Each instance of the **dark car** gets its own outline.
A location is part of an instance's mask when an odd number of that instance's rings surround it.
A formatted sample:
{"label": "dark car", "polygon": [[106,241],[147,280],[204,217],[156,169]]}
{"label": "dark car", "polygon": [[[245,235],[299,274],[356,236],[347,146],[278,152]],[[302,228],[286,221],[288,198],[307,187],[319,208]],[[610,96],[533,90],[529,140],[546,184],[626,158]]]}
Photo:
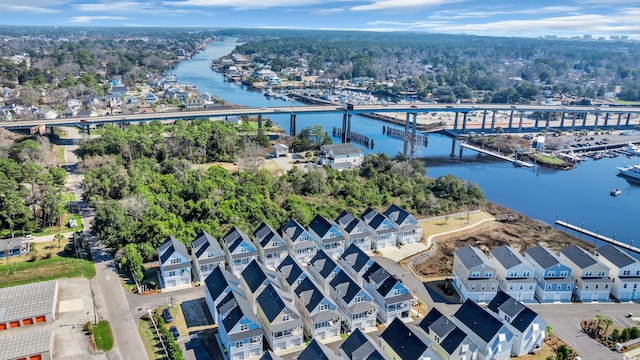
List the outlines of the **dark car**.
{"label": "dark car", "polygon": [[171,323],[173,319],[171,314],[169,310],[170,309],[165,308],[162,312],[162,316],[166,323]]}
{"label": "dark car", "polygon": [[418,108],[417,105],[411,105],[410,107],[414,109],[417,109]]}
{"label": "dark car", "polygon": [[172,326],[171,325],[170,330],[173,335],[174,339],[176,339],[177,340],[180,336],[179,332],[176,327],[177,326]]}

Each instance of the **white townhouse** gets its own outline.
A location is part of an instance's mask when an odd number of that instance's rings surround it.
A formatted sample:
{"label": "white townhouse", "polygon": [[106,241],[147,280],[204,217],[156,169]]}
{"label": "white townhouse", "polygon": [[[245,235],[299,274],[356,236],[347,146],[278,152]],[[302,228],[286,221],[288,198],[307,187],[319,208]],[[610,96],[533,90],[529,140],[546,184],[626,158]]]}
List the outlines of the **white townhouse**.
{"label": "white townhouse", "polygon": [[372,296],[354,282],[344,271],[340,270],[333,278],[330,282],[329,292],[330,298],[334,300],[345,320],[345,324],[351,331],[356,328],[370,330],[374,330],[375,328],[377,313],[377,307],[373,301]]}
{"label": "white townhouse", "polygon": [[[178,289],[191,286],[191,261],[185,245],[170,235],[165,242],[159,246],[157,250],[159,259],[161,288],[165,291]],[[143,279],[136,279],[140,281]]]}
{"label": "white townhouse", "polygon": [[301,265],[292,255],[288,255],[280,264],[277,269],[277,275],[281,288],[291,293],[296,287],[299,284],[308,276],[306,272],[302,269]]}
{"label": "white townhouse", "polygon": [[258,255],[261,262],[268,268],[272,270],[275,270],[279,264],[287,255],[288,249],[287,245],[281,236],[277,233],[278,232],[265,222],[262,222],[254,232],[253,234],[257,247]]}
{"label": "white townhouse", "polygon": [[613,280],[611,295],[615,297],[618,301],[634,301],[638,299],[638,289],[640,282],[640,261],[611,244],[606,244],[596,250],[596,257],[605,265],[610,268],[610,276]]}
{"label": "white townhouse", "polygon": [[376,341],[374,340],[368,335],[357,328],[355,328],[343,343],[337,348],[342,359],[356,360],[393,360],[385,354],[380,348]]}
{"label": "white townhouse", "polygon": [[291,218],[281,229],[282,238],[286,241],[289,248],[289,254],[293,254],[295,257],[301,264],[306,265],[315,255],[318,249],[318,245],[314,240],[313,236],[298,223],[295,219]]}
{"label": "white townhouse", "polygon": [[375,302],[378,306],[378,320],[384,324],[388,324],[396,318],[406,321],[411,321],[411,312],[413,297],[409,289],[396,277],[387,272],[383,267],[376,262],[363,274],[363,287],[367,292],[373,296]]}
{"label": "white townhouse", "polygon": [[609,301],[610,292],[613,282],[609,275],[610,269],[589,252],[575,245],[572,245],[560,251],[560,261],[569,266],[572,270],[572,277],[575,283],[574,288],[574,298],[578,301],[584,302],[599,301]]}
{"label": "white townhouse", "polygon": [[328,293],[331,281],[342,269],[324,251],[320,250],[309,263],[306,270],[316,282],[320,285],[321,289]]}
{"label": "white townhouse", "polygon": [[378,251],[396,246],[397,240],[397,230],[392,222],[385,215],[381,214],[369,207],[365,210],[361,216],[361,218],[375,233],[372,239],[371,245],[372,249]]}
{"label": "white townhouse", "polygon": [[357,246],[355,244],[351,244],[345,250],[338,259],[339,266],[345,271],[361,286],[363,285],[363,276],[365,273],[375,262],[374,260]]}
{"label": "white townhouse", "polygon": [[329,255],[332,259],[337,259],[340,254],[344,251],[347,239],[341,231],[336,223],[323,217],[318,214],[313,218],[308,227],[309,231],[313,236],[319,249],[321,249]]}
{"label": "white townhouse", "polygon": [[474,247],[468,245],[454,251],[454,257],[452,275],[453,286],[459,294],[462,301],[469,299],[475,302],[488,302],[493,299],[498,290],[498,281],[496,278],[496,269],[490,265],[490,261],[482,251]]}
{"label": "white townhouse", "polygon": [[229,360],[246,360],[259,359],[263,353],[263,330],[258,319],[251,309],[251,307],[246,299],[242,294],[235,291],[230,291],[223,297],[217,305],[219,346]]}
{"label": "white townhouse", "polygon": [[339,311],[336,304],[323,292],[319,288],[310,277],[306,277],[294,290],[296,306],[300,313],[304,324],[305,332],[308,338],[312,338],[322,342],[334,341],[339,339],[342,316]]}
{"label": "white townhouse", "polygon": [[191,244],[191,256],[195,281],[199,283],[203,282],[212,271],[218,266],[225,267],[225,258],[224,253],[217,240],[205,231],[201,231],[196,237]]}
{"label": "white townhouse", "polygon": [[214,269],[204,281],[205,293],[205,300],[215,325],[219,319],[217,310],[217,306],[220,302],[222,298],[226,296],[229,292],[233,291],[245,295],[241,287],[239,279],[223,267],[219,266]]}
{"label": "white townhouse", "polygon": [[283,292],[273,284],[269,284],[256,298],[257,308],[257,315],[263,326],[265,337],[275,355],[280,355],[293,349],[304,345],[303,321],[299,313],[293,305],[293,300],[292,296]]}
{"label": "white townhouse", "polygon": [[343,232],[347,234],[347,245],[354,244],[363,251],[367,251],[371,249],[371,242],[375,234],[365,222],[345,210],[343,210],[336,219],[336,222],[343,231]]}
{"label": "white townhouse", "polygon": [[257,298],[265,288],[271,284],[275,283],[275,286],[279,286],[276,272],[266,268],[262,263],[254,259],[249,264],[242,272],[240,276],[240,280],[247,299],[255,311],[256,301]]}
{"label": "white townhouse", "polygon": [[247,235],[239,229],[233,226],[223,238],[223,249],[229,270],[235,275],[239,275],[248,265],[252,260],[257,259],[257,251],[255,246]]}
{"label": "white townhouse", "polygon": [[467,334],[468,334],[478,347],[478,359],[504,360],[508,360],[511,355],[513,336],[503,323],[474,302],[468,299],[463,304],[453,316],[451,320]]}
{"label": "white townhouse", "polygon": [[536,281],[536,299],[542,303],[555,302],[571,302],[574,282],[571,268],[560,262],[559,257],[552,251],[541,245],[538,245],[525,251],[525,258],[534,267],[534,278]]}
{"label": "white townhouse", "polygon": [[489,259],[496,270],[496,276],[499,282],[500,289],[512,296],[518,301],[531,302],[535,302],[535,293],[536,283],[534,277],[534,268],[516,251],[507,245],[503,245],[491,250]]}
{"label": "white townhouse", "polygon": [[422,229],[413,215],[412,215],[404,209],[394,204],[392,204],[383,214],[388,217],[397,229],[397,244],[402,245],[420,242],[422,235]]}

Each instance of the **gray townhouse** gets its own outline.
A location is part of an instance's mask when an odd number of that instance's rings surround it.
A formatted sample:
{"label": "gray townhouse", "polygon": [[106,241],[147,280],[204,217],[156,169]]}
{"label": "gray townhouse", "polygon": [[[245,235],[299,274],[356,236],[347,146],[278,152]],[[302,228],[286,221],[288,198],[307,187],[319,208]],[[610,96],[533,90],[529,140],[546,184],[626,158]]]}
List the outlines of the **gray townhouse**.
{"label": "gray townhouse", "polygon": [[494,297],[498,290],[498,281],[496,278],[496,269],[490,265],[489,259],[482,251],[474,247],[468,245],[454,251],[454,257],[452,275],[453,286],[459,294],[462,301],[469,299],[475,302],[488,302]]}
{"label": "gray townhouse", "polygon": [[309,263],[306,270],[309,274],[320,286],[325,292],[329,292],[331,280],[342,270],[328,254],[322,250],[319,250],[314,257]]}
{"label": "gray townhouse", "polygon": [[536,283],[534,277],[534,269],[519,253],[512,248],[506,245],[491,249],[489,258],[493,267],[496,269],[496,276],[498,280],[500,289],[520,301],[527,302],[535,302],[535,293]]}
{"label": "gray townhouse", "polygon": [[390,219],[397,229],[397,244],[402,245],[420,242],[422,235],[422,229],[413,215],[412,215],[404,209],[394,204],[392,204],[384,213],[385,216]]}
{"label": "gray townhouse", "polygon": [[318,249],[318,244],[314,241],[314,237],[298,223],[295,219],[291,218],[281,229],[282,238],[286,241],[289,248],[289,254],[294,254],[295,257],[301,264],[306,265],[315,255]]}
{"label": "gray townhouse", "polygon": [[345,271],[361,286],[363,285],[363,276],[368,269],[376,262],[360,248],[354,244],[350,244],[345,250],[338,259],[339,266]]}
{"label": "gray townhouse", "polygon": [[205,231],[200,231],[191,244],[191,258],[193,266],[194,279],[198,283],[203,282],[212,271],[218,266],[225,267],[225,258],[224,253],[217,240]]}
{"label": "gray townhouse", "polygon": [[338,310],[337,305],[324,293],[314,283],[310,277],[306,277],[294,290],[296,307],[301,315],[304,325],[305,333],[308,338],[316,339],[321,342],[326,342],[339,340],[342,316]]}
{"label": "gray townhouse", "polygon": [[418,328],[432,341],[432,346],[435,353],[444,360],[468,360],[477,358],[477,346],[469,336],[448,317],[444,315],[436,308],[432,308],[422,321],[418,324]]}
{"label": "gray townhouse", "polygon": [[283,292],[273,284],[269,284],[256,298],[257,308],[257,315],[263,326],[265,337],[275,355],[280,355],[293,349],[300,347],[304,345],[303,321],[300,315],[293,305],[293,299],[290,295]]}
{"label": "gray townhouse", "polygon": [[571,268],[561,262],[556,254],[542,245],[538,245],[525,251],[525,258],[534,267],[534,278],[536,281],[536,290],[535,295],[538,301],[542,303],[557,302],[571,302],[574,282]]}
{"label": "gray townhouse", "polygon": [[362,213],[361,218],[374,232],[374,236],[372,237],[371,248],[376,251],[380,251],[386,248],[390,248],[396,246],[397,242],[397,230],[394,224],[384,215],[369,207]]}
{"label": "gray townhouse", "polygon": [[440,356],[434,350],[431,345],[431,340],[419,332],[414,331],[414,326],[409,326],[396,317],[383,332],[379,335],[382,350],[389,358],[397,360],[409,360],[440,359]]}
{"label": "gray townhouse", "polygon": [[343,210],[338,216],[335,221],[347,236],[348,240],[346,245],[354,244],[363,251],[367,251],[371,250],[371,244],[374,233],[365,222],[345,210]]}
{"label": "gray townhouse", "polygon": [[609,301],[610,292],[613,281],[609,276],[610,269],[590,253],[582,248],[575,245],[572,245],[560,251],[560,261],[572,269],[572,277],[574,280],[574,299],[581,302],[604,301]]}
{"label": "gray townhouse", "polygon": [[257,248],[259,259],[266,267],[272,270],[275,270],[279,264],[287,255],[288,251],[288,247],[286,243],[278,233],[278,232],[265,222],[262,222],[253,233]]}
{"label": "gray townhouse", "polygon": [[253,259],[257,259],[257,251],[255,246],[247,235],[235,226],[233,226],[226,234],[223,238],[223,248],[227,262],[227,265],[230,271],[236,275],[239,275]]}
{"label": "gray townhouse", "polygon": [[377,343],[368,335],[357,328],[355,328],[343,343],[338,348],[340,355],[344,360],[393,360],[386,355],[384,353]]}
{"label": "gray townhouse", "polygon": [[384,324],[388,324],[396,318],[406,321],[411,321],[411,312],[413,297],[409,289],[396,277],[392,275],[375,261],[372,266],[363,274],[363,287],[368,293],[372,295],[375,302],[378,307],[378,311],[377,316],[379,321]]}
{"label": "gray townhouse", "polygon": [[451,318],[454,323],[470,336],[473,341],[478,347],[478,359],[506,360],[510,358],[512,346],[513,336],[502,322],[471,300],[467,299]]}
{"label": "gray townhouse", "polygon": [[227,295],[230,291],[234,291],[244,295],[239,279],[234,275],[222,267],[219,266],[214,269],[204,281],[205,293],[205,301],[215,324],[218,324],[219,315],[217,312],[217,306],[221,301],[221,299]]}
{"label": "gray townhouse", "polygon": [[277,269],[277,275],[280,285],[282,289],[292,293],[294,288],[304,280],[308,275],[303,269],[300,263],[292,256],[288,255],[280,264]]}
{"label": "gray townhouse", "polygon": [[611,295],[619,301],[636,301],[638,298],[638,288],[640,285],[640,261],[611,244],[607,244],[596,249],[596,257],[606,266],[610,269],[610,276],[613,282],[611,290]]}
{"label": "gray townhouse", "polygon": [[350,278],[346,272],[340,270],[333,278],[330,282],[329,293],[331,299],[335,300],[337,305],[345,320],[345,325],[351,330],[357,328],[367,330],[375,330],[377,311],[377,307],[370,295]]}
{"label": "gray townhouse", "polygon": [[276,286],[278,286],[277,272],[268,269],[260,262],[254,259],[249,264],[242,272],[240,278],[241,283],[246,296],[253,308],[255,313],[256,307],[256,299],[267,286],[275,282]]}
{"label": "gray townhouse", "polygon": [[259,359],[263,353],[263,330],[258,319],[254,314],[247,300],[242,294],[235,291],[230,291],[223,297],[217,305],[218,321],[218,343],[222,352],[226,354],[229,360],[244,360]]}

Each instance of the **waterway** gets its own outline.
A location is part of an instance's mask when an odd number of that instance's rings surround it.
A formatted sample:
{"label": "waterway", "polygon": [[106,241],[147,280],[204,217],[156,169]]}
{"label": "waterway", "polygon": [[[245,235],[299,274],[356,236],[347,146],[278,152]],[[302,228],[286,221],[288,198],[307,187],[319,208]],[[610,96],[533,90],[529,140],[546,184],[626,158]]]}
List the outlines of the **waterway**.
{"label": "waterway", "polygon": [[[457,145],[455,156],[451,157],[451,139],[441,135],[429,135],[428,147],[416,147],[415,156],[426,158],[427,176],[434,177],[450,174],[478,184],[489,200],[550,224],[559,219],[626,243],[632,243],[635,236],[636,246],[640,245],[640,221],[636,222],[637,212],[640,208],[640,186],[632,184],[617,176],[617,167],[640,163],[640,158],[605,158],[597,161],[589,160],[581,163],[573,170],[559,171],[542,168],[516,168],[509,163],[484,156],[479,156],[473,151],[465,150],[460,158]],[[202,92],[207,92],[235,104],[256,107],[274,106],[286,108],[305,105],[301,103],[266,98],[261,92],[252,91],[242,85],[225,82],[222,75],[211,70],[209,66],[212,60],[228,54],[238,45],[236,38],[228,38],[223,41],[211,43],[206,49],[190,59],[177,64],[173,72],[181,83],[194,85]],[[352,121],[352,130],[374,139],[374,149],[364,149],[365,153],[376,153],[383,152],[393,156],[403,151],[403,142],[382,135],[382,127],[390,124],[355,115]],[[319,123],[330,134],[333,126],[341,126],[342,116],[338,113],[323,115],[297,115],[297,130]],[[289,130],[289,114],[273,115],[272,120],[287,131]],[[615,197],[609,196],[612,188],[622,189],[622,195]],[[334,137],[335,142],[341,141]]]}

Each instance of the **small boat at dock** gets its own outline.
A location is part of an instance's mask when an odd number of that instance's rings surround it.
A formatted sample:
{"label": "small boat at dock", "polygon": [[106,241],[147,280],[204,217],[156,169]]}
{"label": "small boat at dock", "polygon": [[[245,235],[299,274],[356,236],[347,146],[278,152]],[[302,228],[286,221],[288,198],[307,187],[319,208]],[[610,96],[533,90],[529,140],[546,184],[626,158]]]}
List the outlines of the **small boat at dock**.
{"label": "small boat at dock", "polygon": [[620,195],[623,192],[620,189],[616,188],[615,188],[611,190],[610,195],[615,197]]}

